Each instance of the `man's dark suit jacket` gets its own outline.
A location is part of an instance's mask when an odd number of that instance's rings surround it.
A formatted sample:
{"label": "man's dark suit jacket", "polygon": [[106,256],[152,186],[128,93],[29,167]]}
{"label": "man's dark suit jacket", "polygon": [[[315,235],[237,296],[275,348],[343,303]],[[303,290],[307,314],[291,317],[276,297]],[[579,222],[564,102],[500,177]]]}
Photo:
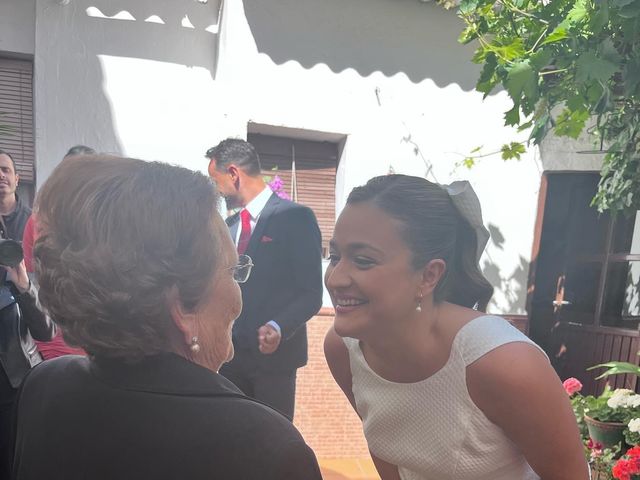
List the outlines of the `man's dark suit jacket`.
{"label": "man's dark suit jacket", "polygon": [[[269,372],[291,371],[305,365],[307,361],[307,345],[306,322],[317,313],[322,304],[321,234],[314,214],[308,207],[280,198],[273,193],[260,215],[245,253],[251,257],[255,266],[248,281],[242,285],[243,310],[233,327],[234,346],[238,357],[249,355],[254,357],[258,369]],[[273,354],[265,355],[258,351],[257,329],[271,320],[277,322],[282,332],[282,339],[278,348]],[[239,227],[239,213],[226,219],[234,239]]]}
{"label": "man's dark suit jacket", "polygon": [[78,356],[67,356],[44,362],[27,375],[19,395],[17,414],[17,432],[13,480],[214,480],[269,480],[300,479],[321,480],[321,475],[314,455],[289,420],[271,408],[246,397],[230,382],[223,377],[173,354],[161,354],[131,365],[117,361],[94,361]]}

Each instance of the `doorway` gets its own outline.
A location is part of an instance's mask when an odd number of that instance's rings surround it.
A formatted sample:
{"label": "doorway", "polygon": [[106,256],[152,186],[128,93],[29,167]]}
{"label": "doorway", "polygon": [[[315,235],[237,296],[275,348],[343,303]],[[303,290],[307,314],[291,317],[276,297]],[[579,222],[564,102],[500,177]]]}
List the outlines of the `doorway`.
{"label": "doorway", "polygon": [[[640,212],[624,215],[599,214],[591,204],[600,178],[598,172],[552,172],[543,175],[529,284],[528,308],[531,338],[545,349],[561,379],[575,377],[583,381],[585,393],[598,393],[604,386],[604,380],[596,381],[598,372],[587,372],[585,368],[611,360],[627,361],[638,365],[640,310]],[[637,376],[621,375],[608,379],[612,386],[636,389]]]}

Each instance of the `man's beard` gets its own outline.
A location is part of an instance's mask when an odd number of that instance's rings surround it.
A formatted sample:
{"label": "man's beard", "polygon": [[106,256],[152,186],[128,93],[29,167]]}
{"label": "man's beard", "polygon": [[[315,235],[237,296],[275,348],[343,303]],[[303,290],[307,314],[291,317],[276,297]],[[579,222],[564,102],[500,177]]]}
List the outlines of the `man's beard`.
{"label": "man's beard", "polygon": [[225,202],[228,210],[232,210],[242,207],[234,196],[224,196]]}

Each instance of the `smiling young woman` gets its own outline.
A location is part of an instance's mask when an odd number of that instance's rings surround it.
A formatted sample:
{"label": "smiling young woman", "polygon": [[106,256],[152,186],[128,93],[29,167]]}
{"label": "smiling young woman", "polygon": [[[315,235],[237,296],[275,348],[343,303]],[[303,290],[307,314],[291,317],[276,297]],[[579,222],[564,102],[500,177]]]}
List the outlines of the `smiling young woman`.
{"label": "smiling young woman", "polygon": [[372,456],[383,480],[407,480],[445,478],[460,480],[583,480],[589,477],[573,413],[561,384],[540,348],[501,318],[483,313],[494,290],[480,272],[478,261],[487,239],[477,198],[468,183],[456,182],[455,189],[437,185],[417,177],[391,175],[372,179],[366,185],[353,190],[336,225],[325,282],[336,309],[334,328],[327,333],[324,349],[332,374],[361,418]]}

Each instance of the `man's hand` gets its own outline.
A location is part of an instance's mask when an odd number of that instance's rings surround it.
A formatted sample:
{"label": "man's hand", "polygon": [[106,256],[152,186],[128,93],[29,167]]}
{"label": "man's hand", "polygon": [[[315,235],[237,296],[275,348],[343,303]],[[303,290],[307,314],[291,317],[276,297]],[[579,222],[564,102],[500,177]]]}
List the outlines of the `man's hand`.
{"label": "man's hand", "polygon": [[281,335],[272,325],[266,324],[258,328],[258,332],[259,348],[260,352],[264,354],[271,354],[275,352],[278,348],[281,341]]}
{"label": "man's hand", "polygon": [[6,279],[12,282],[20,293],[25,293],[29,289],[30,285],[30,281],[27,273],[25,264],[23,259],[16,267],[0,266],[5,269],[7,273]]}

